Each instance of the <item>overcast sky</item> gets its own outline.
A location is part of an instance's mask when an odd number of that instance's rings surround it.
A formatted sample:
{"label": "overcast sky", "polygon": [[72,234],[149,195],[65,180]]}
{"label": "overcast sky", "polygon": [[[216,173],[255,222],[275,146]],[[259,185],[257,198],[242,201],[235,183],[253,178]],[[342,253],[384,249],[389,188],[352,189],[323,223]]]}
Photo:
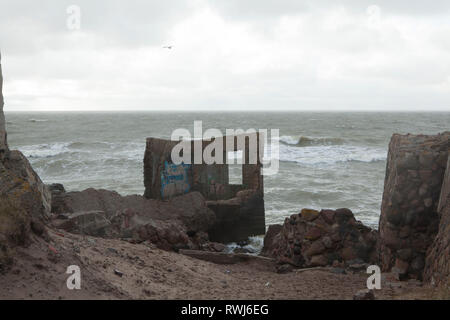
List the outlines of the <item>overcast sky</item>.
{"label": "overcast sky", "polygon": [[[0,46],[5,84],[5,111],[34,110],[217,110],[405,110],[450,110],[450,0],[421,1],[393,0],[368,1],[362,0],[337,1],[333,0],[226,0],[116,1],[46,0],[42,1],[0,0]],[[77,5],[81,10],[79,30],[67,10],[70,5]],[[172,49],[162,48],[172,44]]]}

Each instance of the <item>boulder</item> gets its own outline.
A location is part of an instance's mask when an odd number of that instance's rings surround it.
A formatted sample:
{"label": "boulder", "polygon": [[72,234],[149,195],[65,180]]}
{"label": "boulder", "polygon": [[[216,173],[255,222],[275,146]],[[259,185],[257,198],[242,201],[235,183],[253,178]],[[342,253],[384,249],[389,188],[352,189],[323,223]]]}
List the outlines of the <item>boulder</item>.
{"label": "boulder", "polygon": [[[106,217],[110,220],[118,215],[127,214],[138,216],[142,219],[147,219],[163,221],[179,221],[185,226],[186,232],[193,234],[202,231],[207,231],[213,224],[215,220],[215,214],[206,205],[205,198],[198,192],[193,192],[183,195],[175,197],[169,201],[164,201],[153,199],[147,199],[143,196],[137,195],[122,196],[116,192],[107,190],[90,188],[80,192],[69,192],[65,193],[61,191],[61,187],[59,188],[57,196],[53,197],[52,206],[54,214],[59,214],[94,211],[100,211],[104,212]],[[55,194],[55,188],[53,188],[53,194]]]}
{"label": "boulder", "polygon": [[375,300],[375,296],[373,290],[365,289],[357,291],[353,297],[353,300]]}
{"label": "boulder", "polygon": [[216,217],[213,211],[207,207],[206,202],[204,198],[201,193],[197,192],[191,192],[186,194],[172,198],[168,203],[168,205],[174,208],[178,209],[179,215],[180,220],[184,223],[188,231],[194,232],[201,231],[206,231],[210,229],[212,225],[216,222]]}
{"label": "boulder", "polygon": [[0,272],[7,268],[12,262],[12,254],[15,246],[28,244],[30,240],[31,218],[24,209],[8,199],[5,195],[0,195]]}
{"label": "boulder", "polygon": [[270,225],[265,235],[264,240],[263,248],[261,251],[261,255],[263,256],[267,256],[274,250],[277,243],[275,240],[276,236],[280,233],[283,228],[283,226],[279,224],[274,224],[276,225]]}
{"label": "boulder", "polygon": [[16,207],[24,209],[33,219],[40,220],[45,220],[49,217],[51,206],[51,195],[48,189],[43,183],[26,158],[20,151],[10,151],[9,156],[0,163],[0,195],[5,195]]}
{"label": "boulder", "polygon": [[[122,196],[113,191],[90,189],[79,192],[65,192],[63,185],[54,185],[50,187],[53,195],[52,207],[54,216],[58,218],[66,216],[69,221],[62,221],[56,218],[55,225],[71,232],[89,234],[93,236],[120,238],[127,238],[137,243],[148,241],[154,244],[161,249],[178,251],[183,248],[202,248],[207,241],[202,235],[212,226],[215,220],[215,214],[208,208],[202,195],[197,192],[193,192],[172,198],[168,202],[154,199],[147,199],[140,195]],[[76,227],[81,224],[82,228]],[[84,224],[88,224],[87,229]]]}
{"label": "boulder", "polygon": [[285,219],[283,226],[270,226],[264,241],[264,246],[262,250],[262,254],[276,259],[279,264],[289,264],[302,268],[306,267],[325,266],[331,265],[335,262],[349,263],[358,259],[363,262],[374,262],[377,258],[376,254],[377,232],[357,221],[352,212],[348,209],[327,210],[317,211],[309,209],[304,209],[300,213]]}
{"label": "boulder", "polygon": [[113,235],[123,238],[129,238],[138,243],[148,241],[154,244],[160,249],[177,251],[183,248],[189,248],[194,247],[195,240],[189,238],[186,226],[180,220],[159,220],[131,209],[127,209],[122,212],[115,215],[111,220],[112,226],[114,231]]}
{"label": "boulder", "polygon": [[112,225],[110,221],[106,219],[104,212],[98,211],[91,211],[89,212],[78,212],[66,217],[66,219],[59,219],[56,221],[54,221],[54,225],[69,232],[73,233],[93,236],[97,237],[101,237],[112,236]]}
{"label": "boulder", "polygon": [[378,244],[382,271],[394,270],[402,278],[422,278],[426,253],[436,236],[439,223],[438,206],[445,169],[447,165],[448,151],[450,147],[450,131],[436,135],[404,135],[394,134],[390,142],[388,156],[384,189],[379,226],[380,239]]}

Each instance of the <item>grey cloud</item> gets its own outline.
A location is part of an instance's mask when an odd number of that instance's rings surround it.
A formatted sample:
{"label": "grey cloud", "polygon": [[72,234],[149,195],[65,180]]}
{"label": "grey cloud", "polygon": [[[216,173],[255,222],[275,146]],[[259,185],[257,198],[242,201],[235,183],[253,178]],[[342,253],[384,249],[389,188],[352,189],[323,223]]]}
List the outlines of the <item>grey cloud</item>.
{"label": "grey cloud", "polygon": [[100,46],[137,46],[166,44],[168,32],[172,26],[185,16],[193,9],[189,2],[184,0],[160,1],[129,0],[125,2],[118,0],[99,1],[79,0],[45,0],[41,1],[27,0],[2,0],[0,12],[0,44],[7,52],[15,54],[29,54],[35,51],[49,48],[53,49],[63,45],[61,38],[65,36],[70,32],[67,28],[66,23],[68,17],[67,8],[71,5],[78,5],[81,10],[81,31],[97,37]]}
{"label": "grey cloud", "polygon": [[[72,109],[94,107],[101,109],[132,107],[142,109],[192,108],[209,110],[213,104],[215,108],[281,108],[288,109],[335,108],[375,108],[379,106],[399,108],[433,106],[442,108],[450,104],[450,43],[448,39],[450,1],[358,0],[308,0],[304,1],[294,0],[173,0],[169,1],[119,0],[98,1],[78,0],[0,0],[0,47],[4,55],[5,90],[8,110],[23,108],[56,108],[69,105]],[[368,5],[378,5],[383,15],[390,17],[380,30],[368,28],[363,21]],[[67,7],[72,4],[79,5],[82,11],[80,34],[66,29]],[[326,26],[330,17],[336,13],[337,28]],[[175,44],[174,50],[163,50],[161,45]],[[415,34],[415,22],[424,26]],[[180,43],[167,43],[177,38]]]}
{"label": "grey cloud", "polygon": [[248,0],[244,1],[240,0],[228,0],[226,1],[213,1],[207,2],[222,13],[225,17],[236,19],[264,19],[278,17],[282,15],[289,15],[320,10],[327,10],[339,7],[342,7],[350,11],[364,13],[369,6],[376,5],[380,7],[384,12],[393,14],[404,15],[425,15],[444,14],[450,12],[450,2],[446,0],[420,1],[402,0],[310,0]]}

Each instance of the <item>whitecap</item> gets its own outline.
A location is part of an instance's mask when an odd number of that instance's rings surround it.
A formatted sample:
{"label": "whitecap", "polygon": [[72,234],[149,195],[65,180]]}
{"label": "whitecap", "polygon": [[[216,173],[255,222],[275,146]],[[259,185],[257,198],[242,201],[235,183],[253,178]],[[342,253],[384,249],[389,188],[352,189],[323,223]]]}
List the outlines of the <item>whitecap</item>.
{"label": "whitecap", "polygon": [[360,146],[341,145],[335,146],[314,146],[299,148],[291,146],[285,146],[281,145],[280,148],[279,161],[294,162],[306,165],[330,165],[343,162],[355,161],[371,163],[369,162],[385,161],[387,157],[387,153],[386,150]]}
{"label": "whitecap", "polygon": [[50,120],[46,119],[29,119],[29,122],[35,122],[33,123],[40,122],[47,122]]}

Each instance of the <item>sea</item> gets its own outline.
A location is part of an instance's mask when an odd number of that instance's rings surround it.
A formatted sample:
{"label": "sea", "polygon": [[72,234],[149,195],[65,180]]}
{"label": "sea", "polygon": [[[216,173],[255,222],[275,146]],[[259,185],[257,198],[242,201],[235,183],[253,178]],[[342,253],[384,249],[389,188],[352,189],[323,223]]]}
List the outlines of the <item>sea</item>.
{"label": "sea", "polygon": [[[370,227],[377,228],[378,224],[385,174],[388,145],[393,133],[432,134],[450,130],[450,112],[408,112],[195,112],[6,112],[9,147],[22,151],[45,183],[62,183],[68,191],[79,191],[88,188],[100,188],[114,190],[123,195],[144,194],[143,161],[146,137],[170,138],[175,129],[186,128],[193,135],[194,121],[202,121],[203,132],[214,127],[225,134],[225,129],[268,129],[279,129],[279,136],[268,136],[279,144],[279,154],[275,157],[279,162],[278,174],[264,176],[266,225],[282,223],[287,216],[297,213],[303,208],[323,209],[350,208],[357,218]],[[238,171],[230,171],[232,181],[239,180]]]}

